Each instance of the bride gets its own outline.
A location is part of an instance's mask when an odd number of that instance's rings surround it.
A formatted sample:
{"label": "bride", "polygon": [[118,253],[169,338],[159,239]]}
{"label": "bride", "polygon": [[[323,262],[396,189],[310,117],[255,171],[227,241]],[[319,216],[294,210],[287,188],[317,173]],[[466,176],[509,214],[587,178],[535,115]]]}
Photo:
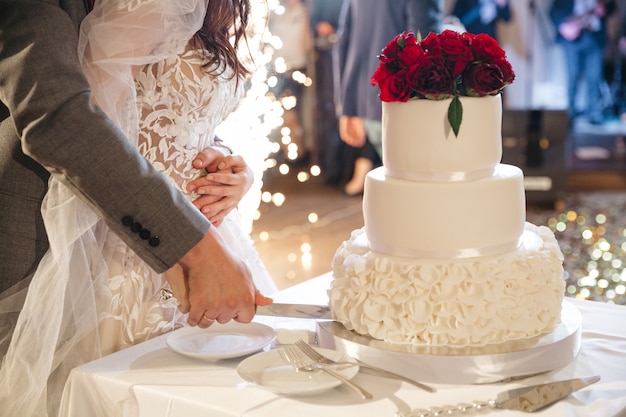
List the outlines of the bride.
{"label": "bride", "polygon": [[[245,77],[250,73],[239,55],[239,47],[245,39],[251,0],[97,0],[93,10],[82,23],[79,44],[81,64],[92,89],[94,101],[126,134],[144,156],[191,200],[205,193],[207,215],[230,246],[251,269],[255,284],[262,293],[272,294],[276,288],[255,251],[251,239],[239,226],[236,205],[250,185],[250,170],[243,159],[225,150],[208,169],[209,174],[194,167],[192,161],[199,151],[220,144],[215,135],[216,128],[238,105],[243,96]],[[59,182],[52,178],[43,211],[49,236],[57,236],[34,276],[10,346],[0,371],[0,402],[8,402],[6,409],[21,417],[56,416],[64,383],[70,370],[74,367],[185,325],[188,305],[182,275],[175,266],[164,274],[157,274],[120,239],[85,204]],[[179,307],[159,301],[159,295],[162,288],[170,288],[182,303]],[[122,219],[149,239],[151,233],[131,219]]]}

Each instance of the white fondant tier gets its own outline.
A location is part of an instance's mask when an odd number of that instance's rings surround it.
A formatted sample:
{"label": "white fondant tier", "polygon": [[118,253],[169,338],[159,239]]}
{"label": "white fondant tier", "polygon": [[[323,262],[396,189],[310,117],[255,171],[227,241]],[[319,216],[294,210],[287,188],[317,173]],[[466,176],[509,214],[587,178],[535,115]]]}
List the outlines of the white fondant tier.
{"label": "white fondant tier", "polygon": [[546,227],[537,227],[527,222],[520,247],[502,255],[477,258],[434,260],[401,258],[371,251],[367,246],[367,237],[362,229],[353,232],[351,238],[339,247],[333,261],[334,280],[329,291],[330,304],[334,318],[349,330],[391,343],[450,347],[479,346],[535,337],[552,331],[558,322],[564,293],[563,256],[553,233]]}
{"label": "white fondant tier", "polygon": [[366,178],[363,200],[363,213],[369,246],[373,251],[396,256],[428,258],[450,258],[484,256],[511,251],[517,247],[524,228],[526,213],[523,174],[519,168],[499,163],[494,169],[493,175],[472,181],[432,182],[403,180],[386,176],[383,167],[369,172]]}
{"label": "white fondant tier", "polygon": [[421,99],[404,102],[383,102],[382,124],[383,134],[383,165],[388,175],[396,178],[430,180],[454,180],[479,178],[490,174],[493,168],[501,161],[502,155],[501,125],[502,115],[501,95],[481,97],[461,97],[463,116],[458,137],[454,136],[447,118],[448,109],[451,99],[438,101]]}

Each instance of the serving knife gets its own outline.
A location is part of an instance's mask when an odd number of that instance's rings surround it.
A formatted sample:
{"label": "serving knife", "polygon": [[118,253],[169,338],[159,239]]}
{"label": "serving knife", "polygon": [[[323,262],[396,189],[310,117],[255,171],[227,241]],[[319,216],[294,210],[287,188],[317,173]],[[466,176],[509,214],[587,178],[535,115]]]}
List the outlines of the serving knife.
{"label": "serving knife", "polygon": [[435,407],[428,409],[416,409],[406,412],[398,412],[395,417],[429,417],[467,413],[473,411],[499,409],[506,409],[531,413],[542,409],[568,396],[572,393],[601,380],[599,375],[580,378],[551,382],[506,391],[499,393],[495,400],[481,401],[465,404],[459,404],[452,406]]}

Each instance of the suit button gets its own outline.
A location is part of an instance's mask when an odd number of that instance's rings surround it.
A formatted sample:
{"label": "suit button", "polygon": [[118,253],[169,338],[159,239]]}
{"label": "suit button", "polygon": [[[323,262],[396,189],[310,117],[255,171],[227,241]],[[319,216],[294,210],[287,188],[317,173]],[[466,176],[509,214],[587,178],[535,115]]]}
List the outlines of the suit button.
{"label": "suit button", "polygon": [[143,240],[147,240],[151,235],[150,231],[146,229],[142,229],[139,233],[140,238]]}
{"label": "suit button", "polygon": [[130,227],[133,223],[133,219],[131,216],[127,215],[121,219],[123,225],[127,227]]}
{"label": "suit button", "polygon": [[155,247],[159,245],[160,244],[160,240],[158,236],[154,236],[149,238],[148,243],[150,246]]}
{"label": "suit button", "polygon": [[142,226],[140,223],[136,222],[134,222],[131,226],[131,231],[136,232],[134,233],[138,233],[142,230]]}

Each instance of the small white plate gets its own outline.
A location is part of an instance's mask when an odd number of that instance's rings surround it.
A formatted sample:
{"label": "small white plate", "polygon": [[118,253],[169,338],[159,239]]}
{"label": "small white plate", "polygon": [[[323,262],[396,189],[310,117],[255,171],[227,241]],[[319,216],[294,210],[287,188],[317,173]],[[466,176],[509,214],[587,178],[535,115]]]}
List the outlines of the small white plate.
{"label": "small white plate", "polygon": [[[313,395],[333,388],[341,384],[342,382],[320,370],[311,372],[301,371],[299,372],[283,358],[279,349],[265,351],[244,359],[237,367],[237,371],[240,377],[252,384],[279,394],[292,395]],[[333,350],[320,348],[315,348],[323,355],[337,361],[355,361],[343,353]],[[359,366],[350,366],[348,367],[337,367],[334,371],[349,379],[353,378],[358,372]]]}
{"label": "small white plate", "polygon": [[271,343],[276,338],[271,327],[258,323],[240,323],[232,321],[224,324],[216,323],[206,329],[195,327],[185,327],[173,332],[165,339],[169,348],[181,354],[194,358],[206,360],[215,360],[239,357],[259,351]]}

